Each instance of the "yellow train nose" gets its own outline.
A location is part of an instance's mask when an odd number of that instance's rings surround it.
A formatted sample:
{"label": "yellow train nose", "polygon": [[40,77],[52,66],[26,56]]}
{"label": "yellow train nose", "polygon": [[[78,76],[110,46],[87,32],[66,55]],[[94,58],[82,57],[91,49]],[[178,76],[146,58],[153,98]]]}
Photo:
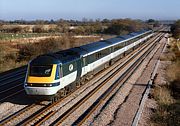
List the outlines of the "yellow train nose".
{"label": "yellow train nose", "polygon": [[52,68],[52,71],[49,77],[34,76],[32,76],[28,75],[27,77],[27,81],[25,82],[30,83],[43,83],[41,84],[49,83],[53,83],[55,79],[56,71],[56,66],[58,66],[54,64]]}

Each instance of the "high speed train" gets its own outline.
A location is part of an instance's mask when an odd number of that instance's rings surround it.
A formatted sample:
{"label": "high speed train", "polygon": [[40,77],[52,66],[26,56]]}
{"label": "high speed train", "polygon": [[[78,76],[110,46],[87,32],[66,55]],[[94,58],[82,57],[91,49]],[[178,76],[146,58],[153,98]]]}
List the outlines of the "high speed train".
{"label": "high speed train", "polygon": [[37,98],[43,98],[51,100],[60,95],[66,95],[66,93],[74,89],[79,86],[82,81],[91,77],[95,74],[112,64],[117,60],[122,57],[131,50],[137,47],[144,42],[154,34],[152,30],[141,30],[143,31],[136,32],[121,36],[119,36],[105,40],[103,40],[78,47],[72,48],[65,50],[53,53],[41,55],[29,62],[27,70],[26,77],[24,84],[25,92],[26,90],[27,95],[36,97]]}

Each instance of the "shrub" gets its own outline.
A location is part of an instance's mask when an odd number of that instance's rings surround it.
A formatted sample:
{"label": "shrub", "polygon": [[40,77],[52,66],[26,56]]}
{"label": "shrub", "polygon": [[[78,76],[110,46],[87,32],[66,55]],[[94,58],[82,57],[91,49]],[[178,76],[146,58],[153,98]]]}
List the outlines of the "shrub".
{"label": "shrub", "polygon": [[[164,57],[167,56],[166,60],[168,60],[172,62],[172,63],[168,68],[167,66],[166,72],[167,84],[162,86],[162,85],[155,86],[153,93],[154,97],[158,104],[157,110],[155,112],[151,117],[152,121],[156,124],[158,125],[169,126],[179,126],[180,124],[180,92],[180,60],[179,53],[180,53],[177,49],[176,43],[175,42],[171,42],[171,43],[168,54],[166,54],[165,53]],[[166,55],[171,54],[173,55],[173,58],[168,58],[168,56]]]}
{"label": "shrub", "polygon": [[35,43],[30,43],[22,45],[18,45],[19,50],[19,54],[18,61],[29,60],[30,60],[35,57],[42,54],[53,52],[60,50],[61,44],[59,41],[54,38],[48,38],[44,40],[39,41],[41,42]]}
{"label": "shrub", "polygon": [[12,27],[11,30],[10,28],[11,32],[16,33],[21,33],[23,29],[21,28],[23,27],[18,26],[14,26],[16,27]]}
{"label": "shrub", "polygon": [[34,33],[41,33],[46,32],[43,26],[44,25],[35,25],[32,30]]}

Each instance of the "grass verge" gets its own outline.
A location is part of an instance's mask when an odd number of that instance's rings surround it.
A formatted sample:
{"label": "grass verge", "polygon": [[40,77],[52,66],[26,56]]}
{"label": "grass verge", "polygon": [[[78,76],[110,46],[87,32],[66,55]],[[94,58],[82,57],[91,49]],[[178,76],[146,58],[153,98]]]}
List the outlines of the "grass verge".
{"label": "grass verge", "polygon": [[156,126],[180,126],[180,52],[178,49],[176,41],[172,41],[169,46],[168,48],[169,52],[164,55],[164,56],[160,58],[162,62],[163,61],[171,61],[171,65],[170,65],[166,68],[166,72],[165,76],[166,76],[167,83],[162,85],[155,85],[155,87],[153,90],[153,94],[154,98],[157,102],[158,106],[155,112],[151,117],[152,123],[151,125]]}
{"label": "grass verge", "polygon": [[60,37],[52,37],[44,39],[34,43],[23,42],[23,44],[18,44],[14,45],[10,43],[0,43],[0,73],[5,71],[19,67],[25,65],[31,60],[37,56],[43,54],[54,52],[62,50],[69,48],[75,47],[89,43],[100,40],[100,37],[95,37],[79,38],[75,38],[70,35],[67,34]]}

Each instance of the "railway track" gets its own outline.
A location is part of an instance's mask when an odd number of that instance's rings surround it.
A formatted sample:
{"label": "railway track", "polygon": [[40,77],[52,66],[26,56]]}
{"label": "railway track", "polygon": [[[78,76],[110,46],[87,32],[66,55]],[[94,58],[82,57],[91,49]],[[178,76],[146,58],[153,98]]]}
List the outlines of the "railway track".
{"label": "railway track", "polygon": [[155,64],[160,53],[159,53],[163,46],[164,42],[164,37],[157,45],[154,49],[147,57],[139,67],[134,73],[125,83],[123,87],[119,89],[119,91],[109,100],[105,103],[104,102],[105,105],[98,107],[96,111],[96,116],[92,115],[82,124],[85,125],[89,125],[89,124],[94,126],[103,125],[131,125],[133,121],[134,116],[138,108],[142,97],[151,75],[152,75],[152,71],[154,67],[153,65]]}
{"label": "railway track", "polygon": [[[39,104],[33,104],[26,107],[17,112],[10,116],[4,119],[0,122],[0,125],[4,125],[2,126],[7,125],[5,126],[13,125],[17,125],[19,121],[20,121],[20,122],[24,120],[24,118],[28,117],[32,115],[34,115],[41,111],[46,105],[43,105],[42,103],[42,106],[40,102]],[[33,112],[35,113],[32,113]]]}
{"label": "railway track", "polygon": [[7,79],[12,78],[16,75],[23,73],[25,73],[27,68],[27,65],[24,66],[10,70],[2,73],[0,73],[0,82],[4,81],[5,80],[9,80]]}
{"label": "railway track", "polygon": [[[162,55],[159,55],[157,59],[157,61],[158,62],[154,63],[154,66],[149,80],[145,90],[141,98],[138,109],[137,110],[132,123],[132,126],[138,126],[138,123],[142,115],[143,109],[145,105],[145,102],[147,99],[151,89],[151,87],[154,83],[155,77],[156,79],[157,72],[160,62],[160,56]],[[161,49],[160,53],[162,54],[165,50],[167,45],[167,43],[163,43],[165,44],[161,47]]]}
{"label": "railway track", "polygon": [[19,83],[21,84],[18,84],[12,87],[6,88],[3,89],[5,90],[1,90],[0,93],[0,102],[2,102],[7,99],[20,93],[24,91],[23,84],[24,83]]}
{"label": "railway track", "polygon": [[20,77],[19,79],[15,79],[14,81],[10,81],[9,83],[5,83],[2,85],[0,85],[0,101],[1,103],[5,100],[24,91],[23,85],[24,83],[24,77]]}
{"label": "railway track", "polygon": [[18,68],[5,72],[1,73],[0,80],[0,101],[1,103],[5,100],[24,91],[23,87],[23,83],[25,78],[25,74],[26,72],[27,66],[23,66],[23,67]]}
{"label": "railway track", "polygon": [[4,85],[12,82],[23,78],[25,77],[26,70],[25,70],[15,73],[9,75],[9,74],[4,77],[0,79],[0,86],[3,86]]}
{"label": "railway track", "polygon": [[[82,99],[77,103],[70,108],[63,114],[56,119],[51,125],[53,126],[64,125],[82,125],[88,118],[104,100],[108,97],[113,96],[112,91],[117,92],[117,89],[118,90],[124,86],[124,84],[133,73],[138,67],[148,54],[152,51],[155,46],[153,43],[150,48],[141,56],[132,64],[129,62],[123,66],[122,67],[124,68],[119,68],[104,81],[94,90],[89,93]],[[72,121],[71,124],[68,122],[62,123],[66,120],[71,121],[69,120],[68,120],[69,116],[75,116],[77,115],[73,114],[75,111],[78,112],[80,107],[83,108],[83,104],[85,106],[88,100],[89,102],[90,98],[91,97],[95,95],[96,97],[98,93],[96,93],[102,89],[102,88],[108,84],[110,84],[112,80],[111,79],[118,74],[120,74],[122,71],[129,63],[131,64],[129,68],[125,70],[123,71],[125,71],[122,75],[118,77],[118,79],[113,82],[105,91],[105,92],[100,95],[99,96],[90,106],[85,109],[86,110],[79,115],[81,116],[76,117],[75,121]],[[122,83],[121,84],[121,85],[118,84]],[[116,91],[114,91],[115,89],[116,89]],[[115,88],[120,88],[118,89]]]}
{"label": "railway track", "polygon": [[[58,109],[53,109],[55,110],[51,109],[58,104],[62,103],[61,102],[64,98],[52,104],[49,104],[44,107],[40,109],[32,115],[23,120],[22,120],[18,123],[16,124],[21,125],[29,125],[27,124],[34,125],[39,125],[46,121],[48,119],[58,111]],[[36,106],[36,105],[32,104],[34,105],[31,105],[25,108],[21,111],[17,112],[15,117],[11,116],[10,117],[5,119],[0,122],[0,125],[4,125],[8,124],[8,125],[12,123],[14,119],[18,117],[21,117],[22,113],[29,112],[31,109],[32,108]],[[86,99],[87,100],[90,95],[91,94],[96,91],[97,92],[98,87],[95,88],[95,89],[91,91],[92,93],[87,93],[89,94],[85,96],[87,97],[83,97],[83,99]],[[70,116],[66,113],[65,115],[65,113],[60,116],[64,118]],[[53,125],[60,124],[58,123],[59,121],[57,121],[58,119],[54,122],[58,122],[56,123],[53,123]],[[78,106],[81,104],[78,102],[77,101],[76,106]],[[71,109],[67,110],[68,111],[72,111],[72,107]],[[78,122],[79,124],[79,121],[77,121],[73,123],[77,124],[76,123]],[[103,96],[107,96],[107,93],[103,95]],[[74,106],[73,106],[73,108],[79,108]],[[103,78],[99,78],[100,81]],[[79,101],[84,101],[82,99]],[[62,122],[62,118],[61,120],[60,122]],[[132,56],[131,58],[133,59]],[[123,68],[118,68],[121,69]],[[105,80],[107,81],[106,78]],[[104,84],[99,84],[102,85]],[[111,90],[113,89],[108,89]],[[112,74],[111,76],[113,76]],[[99,101],[98,99],[97,101]],[[82,103],[84,102],[80,102]],[[100,90],[100,87],[99,88]]]}

